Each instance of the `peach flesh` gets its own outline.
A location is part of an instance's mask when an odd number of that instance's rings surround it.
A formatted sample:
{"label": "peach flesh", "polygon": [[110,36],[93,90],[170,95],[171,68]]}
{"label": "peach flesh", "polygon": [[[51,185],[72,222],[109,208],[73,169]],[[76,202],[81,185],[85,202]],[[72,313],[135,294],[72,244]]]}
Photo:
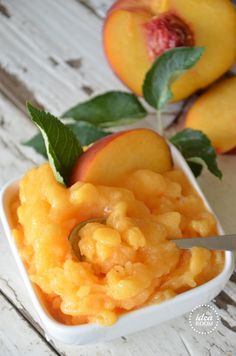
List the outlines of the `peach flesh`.
{"label": "peach flesh", "polygon": [[70,183],[71,185],[79,181],[102,185],[115,186],[120,183],[125,176],[138,169],[148,169],[158,173],[162,173],[172,168],[172,160],[169,148],[164,138],[153,131],[144,128],[130,130],[124,131],[110,135],[98,141],[83,154],[76,163],[71,175]]}
{"label": "peach flesh", "polygon": [[[123,132],[118,132],[120,133],[114,133],[106,137],[101,139],[95,143],[92,147],[92,149],[88,149],[80,158],[78,162],[73,169],[70,182],[71,182],[71,185],[75,183],[76,181],[83,180],[83,173],[88,171],[89,167],[90,166],[92,161],[96,158],[97,154],[102,150],[102,148],[112,142],[114,138],[118,138],[119,136],[123,134]],[[78,170],[78,166],[83,167],[83,170]]]}
{"label": "peach flesh", "polygon": [[107,58],[112,68],[123,83],[139,96],[143,95],[142,88],[143,83],[146,73],[150,69],[152,62],[148,53],[147,42],[145,35],[144,24],[164,14],[171,13],[179,17],[189,28],[194,35],[194,46],[206,48],[204,54],[198,63],[191,69],[185,73],[173,83],[172,88],[174,95],[173,101],[178,101],[184,99],[198,90],[206,87],[217,79],[230,68],[235,61],[236,45],[236,21],[235,10],[232,4],[229,0],[193,0],[189,1],[183,0],[117,0],[109,11],[104,24],[104,47]]}
{"label": "peach flesh", "polygon": [[171,12],[162,14],[158,17],[155,17],[143,25],[145,31],[147,46],[148,53],[150,60],[154,60],[163,53],[168,50],[173,48],[187,46],[191,47],[195,45],[194,37],[193,33],[187,24],[178,16]]}

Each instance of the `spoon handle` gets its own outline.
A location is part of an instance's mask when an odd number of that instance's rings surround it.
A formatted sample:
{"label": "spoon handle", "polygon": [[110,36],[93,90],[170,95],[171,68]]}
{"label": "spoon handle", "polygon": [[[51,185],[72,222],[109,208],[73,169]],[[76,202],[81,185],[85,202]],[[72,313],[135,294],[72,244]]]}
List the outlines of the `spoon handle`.
{"label": "spoon handle", "polygon": [[183,238],[171,240],[180,248],[182,248],[187,249],[193,247],[203,247],[212,250],[227,250],[232,251],[236,250],[236,235],[223,235],[225,236],[211,237],[189,238]]}

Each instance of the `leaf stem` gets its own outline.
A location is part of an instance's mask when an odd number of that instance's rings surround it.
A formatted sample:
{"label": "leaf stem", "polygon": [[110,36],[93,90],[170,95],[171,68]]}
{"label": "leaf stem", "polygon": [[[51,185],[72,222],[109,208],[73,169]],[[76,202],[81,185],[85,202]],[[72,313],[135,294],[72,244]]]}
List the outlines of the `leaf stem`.
{"label": "leaf stem", "polygon": [[157,132],[161,135],[163,135],[163,129],[162,118],[162,114],[161,110],[157,110],[156,112],[157,122]]}

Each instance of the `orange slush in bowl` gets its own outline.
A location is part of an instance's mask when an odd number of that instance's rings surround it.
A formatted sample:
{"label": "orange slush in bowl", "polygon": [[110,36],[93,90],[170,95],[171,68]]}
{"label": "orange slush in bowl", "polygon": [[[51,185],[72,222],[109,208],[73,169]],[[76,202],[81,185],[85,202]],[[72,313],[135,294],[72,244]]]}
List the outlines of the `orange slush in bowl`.
{"label": "orange slush in bowl", "polygon": [[[202,237],[218,234],[216,220],[181,169],[172,163],[172,158],[167,144],[159,135],[148,129],[138,129],[124,132],[102,140],[87,150],[78,162],[72,175],[71,186],[66,187],[57,182],[50,167],[47,163],[31,170],[20,181],[19,194],[11,205],[13,221],[13,235],[31,281],[40,291],[44,304],[52,317],[62,324],[71,325],[79,325],[87,323],[95,323],[106,326],[115,324],[120,316],[143,307],[158,304],[206,283],[221,273],[225,260],[224,253],[195,247],[189,250],[181,250],[170,240],[183,237]],[[68,238],[72,230],[80,223],[98,217],[104,218],[104,222],[88,222],[78,231],[78,244],[79,256],[75,253]]]}

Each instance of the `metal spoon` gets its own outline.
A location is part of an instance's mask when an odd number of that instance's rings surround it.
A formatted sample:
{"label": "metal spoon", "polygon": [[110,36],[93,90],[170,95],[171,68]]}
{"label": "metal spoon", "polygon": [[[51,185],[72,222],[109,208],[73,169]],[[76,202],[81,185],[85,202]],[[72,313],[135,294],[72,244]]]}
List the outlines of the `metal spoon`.
{"label": "metal spoon", "polygon": [[206,237],[192,238],[184,238],[176,239],[172,240],[179,248],[188,249],[192,247],[202,247],[206,248],[210,250],[227,250],[232,251],[236,250],[236,235],[225,235],[221,236]]}
{"label": "metal spoon", "polygon": [[93,219],[89,219],[81,222],[73,228],[68,238],[69,242],[71,243],[72,249],[74,253],[79,260],[82,260],[82,257],[78,243],[80,239],[79,234],[79,232],[86,224],[91,223],[97,222],[98,223],[105,223],[106,219],[104,218],[95,218]]}
{"label": "metal spoon", "polygon": [[[210,250],[227,250],[231,251],[236,250],[236,235],[226,235],[222,236],[205,237],[191,238],[182,238],[170,240],[173,242],[180,248],[184,249],[188,249],[194,247],[202,247],[206,248]],[[71,232],[69,236],[69,240],[72,246],[73,251],[80,261],[82,258],[78,244],[79,240],[79,232],[86,224],[96,222],[104,224],[106,220],[105,218],[94,218],[96,219],[91,219],[83,221],[76,226]]]}

